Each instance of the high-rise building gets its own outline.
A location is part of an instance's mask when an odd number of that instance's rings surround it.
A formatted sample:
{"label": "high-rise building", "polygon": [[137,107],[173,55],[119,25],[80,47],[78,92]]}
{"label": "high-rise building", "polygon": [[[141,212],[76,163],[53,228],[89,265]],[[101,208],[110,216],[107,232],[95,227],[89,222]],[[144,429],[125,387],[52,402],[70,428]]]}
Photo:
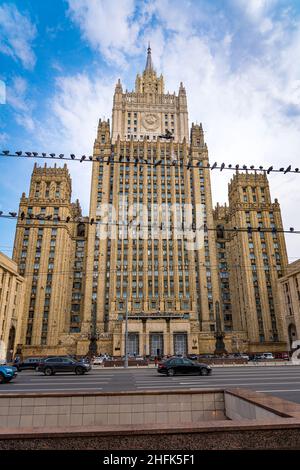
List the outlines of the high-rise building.
{"label": "high-rise building", "polygon": [[287,333],[288,345],[289,350],[293,349],[293,342],[300,341],[300,259],[288,265],[285,275],[279,279],[279,293],[281,297],[281,307],[283,319]]}
{"label": "high-rise building", "polygon": [[[128,327],[128,352],[135,355],[156,355],[215,352],[216,312],[220,311],[227,349],[256,351],[268,344],[268,351],[282,348],[283,329],[274,286],[287,261],[283,235],[275,232],[262,237],[263,233],[233,233],[226,228],[246,226],[251,223],[260,227],[282,227],[278,202],[271,204],[267,180],[264,175],[239,174],[234,177],[229,188],[229,207],[219,207],[213,212],[208,154],[202,127],[193,123],[189,132],[186,90],[181,82],[178,95],[165,93],[163,76],[158,77],[154,69],[149,46],[145,71],[136,78],[135,91],[124,93],[120,80],[116,85],[113,102],[112,122],[100,120],[94,145],[89,219],[82,217],[79,203],[71,203],[71,182],[67,168],[34,168],[29,197],[22,196],[15,243],[14,257],[27,281],[22,331],[24,350],[28,353],[59,353],[86,354],[91,348],[117,356],[124,355],[126,323]],[[254,258],[257,269],[251,268]]]}
{"label": "high-rise building", "polygon": [[24,283],[24,279],[18,272],[18,268],[16,263],[5,255],[0,252],[0,360],[11,360],[13,354],[17,352],[20,335],[20,330],[23,311],[23,299],[25,287]]}
{"label": "high-rise building", "polygon": [[217,207],[215,211],[215,222],[220,229],[224,228],[226,233],[225,248],[226,257],[225,266],[229,280],[232,324],[232,329],[246,332],[246,339],[249,350],[260,351],[264,348],[286,350],[286,331],[281,314],[280,299],[278,288],[278,278],[282,276],[287,265],[287,256],[279,203],[276,199],[272,202],[267,178],[265,174],[258,174],[251,172],[242,173],[236,172],[229,185],[229,207]]}
{"label": "high-rise building", "polygon": [[[71,204],[71,179],[66,165],[62,168],[39,167],[35,164],[31,179],[29,196],[22,195],[16,232],[13,259],[17,262],[20,274],[26,278],[26,288],[24,298],[24,310],[21,329],[21,341],[28,354],[40,354],[44,351],[60,350],[60,345],[72,345],[72,338],[69,334],[80,329],[81,297],[83,288],[82,279],[84,268],[85,246],[85,225],[81,223],[75,224],[73,221],[81,216],[81,211],[78,201]],[[77,265],[80,250],[80,275],[77,274]]]}

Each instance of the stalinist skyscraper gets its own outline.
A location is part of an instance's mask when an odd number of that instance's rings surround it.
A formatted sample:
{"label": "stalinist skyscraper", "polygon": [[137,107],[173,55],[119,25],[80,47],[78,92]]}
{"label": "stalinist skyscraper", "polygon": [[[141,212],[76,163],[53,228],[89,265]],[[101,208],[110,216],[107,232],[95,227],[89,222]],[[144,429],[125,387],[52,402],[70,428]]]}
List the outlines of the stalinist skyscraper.
{"label": "stalinist skyscraper", "polygon": [[[129,352],[147,355],[199,352],[199,340],[205,350],[213,339],[215,328],[215,315],[214,302],[219,301],[218,275],[216,271],[216,254],[215,233],[211,231],[206,233],[197,250],[189,250],[185,236],[187,225],[183,211],[184,206],[193,207],[190,226],[196,222],[195,206],[201,207],[205,224],[213,226],[213,217],[209,169],[204,168],[209,159],[201,125],[193,125],[189,136],[186,90],[181,82],[179,88],[178,95],[165,93],[163,76],[158,77],[154,69],[149,46],[145,70],[142,75],[137,75],[134,92],[124,93],[120,81],[116,85],[113,104],[111,133],[109,122],[100,122],[94,148],[94,155],[102,160],[93,164],[90,217],[98,221],[97,210],[99,204],[113,204],[116,224],[110,224],[110,230],[115,236],[97,238],[96,224],[89,229],[85,303],[82,331],[88,331],[91,319],[92,299],[97,305],[97,327],[111,336],[110,351],[114,354],[124,354],[125,308],[129,313]],[[129,207],[148,209],[139,217],[131,217],[129,212],[120,224],[119,218],[122,213],[119,206],[124,203]],[[112,154],[118,164],[106,163]],[[168,130],[174,138],[168,139],[163,137]],[[176,211],[162,210],[174,207],[180,208]],[[189,162],[193,164],[193,168],[187,168]]]}
{"label": "stalinist skyscraper", "polygon": [[[236,191],[239,196],[232,196],[238,175],[231,185],[232,210],[226,206],[213,212],[208,151],[201,125],[189,125],[186,90],[181,82],[177,94],[165,92],[164,78],[155,72],[149,45],[145,69],[136,78],[134,92],[124,92],[120,79],[116,85],[113,99],[112,122],[100,120],[94,145],[89,219],[82,217],[79,203],[71,203],[71,182],[67,168],[34,168],[29,197],[22,196],[15,243],[14,258],[26,280],[25,304],[20,342],[27,354],[86,354],[92,345],[95,351],[121,357],[125,351],[125,320],[128,316],[128,350],[130,354],[149,356],[214,352],[217,324],[224,332],[227,350],[258,351],[262,349],[285,350],[284,337],[275,296],[277,274],[286,264],[285,242],[282,235],[279,240],[268,236],[268,248],[255,242],[256,266],[260,267],[260,258],[271,269],[268,284],[259,272],[260,285],[256,286],[256,278],[239,272],[253,257],[246,247],[247,237],[228,238],[223,229],[235,225],[245,227],[252,212],[261,208],[246,203],[244,191],[264,193],[270,199],[267,179],[250,174]],[[270,204],[264,209],[275,213],[271,227],[282,227],[279,206]],[[255,297],[262,295],[262,310],[248,311],[255,308]],[[242,291],[238,281],[247,277],[247,284]],[[271,262],[276,253],[277,267],[274,272]],[[270,220],[267,211],[262,220]],[[280,249],[270,245],[275,240]],[[238,220],[232,211],[238,209]],[[236,253],[241,254],[237,265]]]}

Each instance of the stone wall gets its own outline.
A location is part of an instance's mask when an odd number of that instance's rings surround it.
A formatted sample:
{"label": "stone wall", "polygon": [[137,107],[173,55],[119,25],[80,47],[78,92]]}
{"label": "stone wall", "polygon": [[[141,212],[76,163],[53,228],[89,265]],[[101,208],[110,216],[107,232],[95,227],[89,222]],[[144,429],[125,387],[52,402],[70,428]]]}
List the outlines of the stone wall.
{"label": "stone wall", "polygon": [[0,428],[42,427],[91,426],[122,425],[164,424],[197,423],[205,421],[220,420],[226,419],[224,411],[224,393],[220,391],[206,391],[208,392],[184,393],[130,393],[116,393],[108,394],[102,393],[85,395],[75,394],[68,396],[40,396],[0,397]]}

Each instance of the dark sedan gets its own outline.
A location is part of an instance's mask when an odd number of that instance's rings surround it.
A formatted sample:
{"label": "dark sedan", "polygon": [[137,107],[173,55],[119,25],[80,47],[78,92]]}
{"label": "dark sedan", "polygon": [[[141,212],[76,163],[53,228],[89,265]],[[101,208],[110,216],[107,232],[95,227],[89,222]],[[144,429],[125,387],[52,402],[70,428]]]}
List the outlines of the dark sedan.
{"label": "dark sedan", "polygon": [[173,376],[178,374],[188,375],[186,374],[197,375],[201,375],[206,376],[211,374],[212,370],[209,365],[200,363],[196,363],[191,360],[187,358],[171,358],[167,360],[158,364],[158,370],[157,368],[158,373],[165,374],[169,376]]}
{"label": "dark sedan", "polygon": [[52,357],[41,361],[37,369],[39,371],[44,373],[44,375],[49,376],[53,375],[58,372],[75,372],[76,375],[82,375],[91,370],[90,364],[80,361],[78,361],[68,357]]}
{"label": "dark sedan", "polygon": [[38,366],[40,363],[42,359],[40,358],[28,358],[23,361],[15,361],[13,365],[13,366],[17,368],[18,371],[27,370],[35,370]]}

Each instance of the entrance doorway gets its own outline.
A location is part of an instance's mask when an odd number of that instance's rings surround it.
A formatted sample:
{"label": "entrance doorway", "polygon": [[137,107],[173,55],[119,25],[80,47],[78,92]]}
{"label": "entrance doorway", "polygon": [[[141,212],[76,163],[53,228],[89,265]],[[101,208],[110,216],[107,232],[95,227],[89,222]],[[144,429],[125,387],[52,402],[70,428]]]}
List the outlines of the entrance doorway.
{"label": "entrance doorway", "polygon": [[163,347],[163,334],[161,333],[154,333],[150,334],[150,355],[155,357],[156,356],[163,356],[164,352]]}
{"label": "entrance doorway", "polygon": [[137,333],[129,333],[128,336],[128,354],[132,356],[138,356],[139,354],[139,334]]}
{"label": "entrance doorway", "polygon": [[292,345],[293,341],[297,340],[297,335],[296,328],[294,324],[290,324],[288,328],[288,332],[289,342],[290,350],[292,349]]}
{"label": "entrance doorway", "polygon": [[187,333],[175,333],[174,336],[174,353],[175,355],[179,355],[186,356],[187,354]]}
{"label": "entrance doorway", "polygon": [[14,326],[13,325],[10,329],[8,341],[7,348],[7,360],[8,362],[12,361],[13,357],[13,353],[15,340],[16,331]]}

